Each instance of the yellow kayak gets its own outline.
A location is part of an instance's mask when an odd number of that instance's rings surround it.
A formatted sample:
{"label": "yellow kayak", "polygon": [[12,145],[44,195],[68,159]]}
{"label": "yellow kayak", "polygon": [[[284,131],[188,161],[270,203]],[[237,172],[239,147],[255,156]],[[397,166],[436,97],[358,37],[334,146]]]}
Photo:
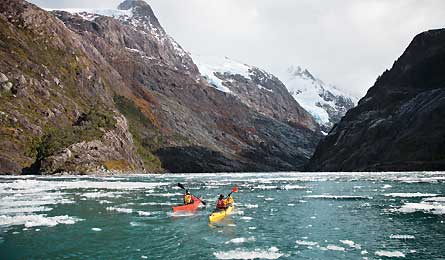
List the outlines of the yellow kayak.
{"label": "yellow kayak", "polygon": [[215,222],[219,221],[223,219],[227,216],[230,215],[233,210],[234,206],[228,206],[226,210],[224,210],[213,212],[209,215],[209,222]]}

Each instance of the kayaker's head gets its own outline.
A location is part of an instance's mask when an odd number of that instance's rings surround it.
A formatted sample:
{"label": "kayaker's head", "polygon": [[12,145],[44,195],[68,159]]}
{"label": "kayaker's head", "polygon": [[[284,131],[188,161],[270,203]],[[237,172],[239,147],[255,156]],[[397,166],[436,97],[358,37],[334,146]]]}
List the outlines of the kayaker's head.
{"label": "kayaker's head", "polygon": [[220,194],[219,197],[220,200],[224,199],[224,195],[222,194]]}
{"label": "kayaker's head", "polygon": [[185,191],[185,192],[188,196],[190,194],[188,190]]}

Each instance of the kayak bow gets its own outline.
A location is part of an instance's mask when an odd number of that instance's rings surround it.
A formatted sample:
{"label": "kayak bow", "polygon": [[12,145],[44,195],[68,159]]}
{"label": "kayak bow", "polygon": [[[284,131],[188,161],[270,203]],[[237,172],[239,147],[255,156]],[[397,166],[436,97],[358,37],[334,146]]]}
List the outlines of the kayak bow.
{"label": "kayak bow", "polygon": [[227,216],[230,215],[233,210],[234,206],[230,205],[232,206],[228,206],[227,209],[223,210],[217,211],[212,212],[209,216],[209,222],[215,222],[219,221],[223,219]]}
{"label": "kayak bow", "polygon": [[181,205],[173,207],[172,208],[173,212],[186,211],[193,211],[197,210],[197,209],[201,203],[201,200],[197,199],[196,197],[192,196],[194,203],[186,205]]}

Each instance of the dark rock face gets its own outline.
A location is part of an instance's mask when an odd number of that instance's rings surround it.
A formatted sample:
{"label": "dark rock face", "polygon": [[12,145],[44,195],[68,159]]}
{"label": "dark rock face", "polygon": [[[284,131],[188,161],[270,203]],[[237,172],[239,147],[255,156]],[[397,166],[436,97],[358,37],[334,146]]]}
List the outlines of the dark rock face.
{"label": "dark rock face", "polygon": [[[169,171],[201,172],[205,171],[298,170],[307,162],[320,136],[313,130],[312,119],[306,119],[304,109],[292,124],[284,122],[277,116],[272,116],[252,108],[235,97],[216,90],[203,80],[191,58],[162,28],[148,5],[142,1],[125,1],[119,8],[131,10],[131,15],[126,14],[115,18],[92,14],[72,14],[60,11],[49,13],[21,0],[8,0],[0,3],[0,77],[2,89],[0,93],[0,172],[11,173],[40,173],[51,174],[65,171],[86,173],[105,170],[164,172]],[[298,104],[292,103],[293,107],[298,108]]]}
{"label": "dark rock face", "polygon": [[424,32],[415,37],[402,56],[396,61],[391,69],[378,78],[375,84],[361,101],[357,107],[349,111],[341,121],[319,145],[306,169],[314,171],[360,171],[371,170],[375,171],[384,170],[392,171],[419,170],[445,170],[445,164],[445,29]]}

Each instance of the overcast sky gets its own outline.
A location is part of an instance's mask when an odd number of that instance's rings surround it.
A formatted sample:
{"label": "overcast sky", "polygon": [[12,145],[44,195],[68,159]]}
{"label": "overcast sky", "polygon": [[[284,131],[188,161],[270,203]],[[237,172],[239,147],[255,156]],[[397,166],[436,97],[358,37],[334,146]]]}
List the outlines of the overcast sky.
{"label": "overcast sky", "polygon": [[[325,82],[331,83],[359,97],[365,94],[368,88],[372,86],[376,78],[400,56],[415,35],[426,30],[445,27],[445,0],[147,0],[154,10],[164,28],[172,36],[187,50],[195,54],[228,57],[256,66],[277,74],[291,65],[299,65],[306,68]],[[49,8],[115,8],[121,0],[31,0],[34,4]]]}

